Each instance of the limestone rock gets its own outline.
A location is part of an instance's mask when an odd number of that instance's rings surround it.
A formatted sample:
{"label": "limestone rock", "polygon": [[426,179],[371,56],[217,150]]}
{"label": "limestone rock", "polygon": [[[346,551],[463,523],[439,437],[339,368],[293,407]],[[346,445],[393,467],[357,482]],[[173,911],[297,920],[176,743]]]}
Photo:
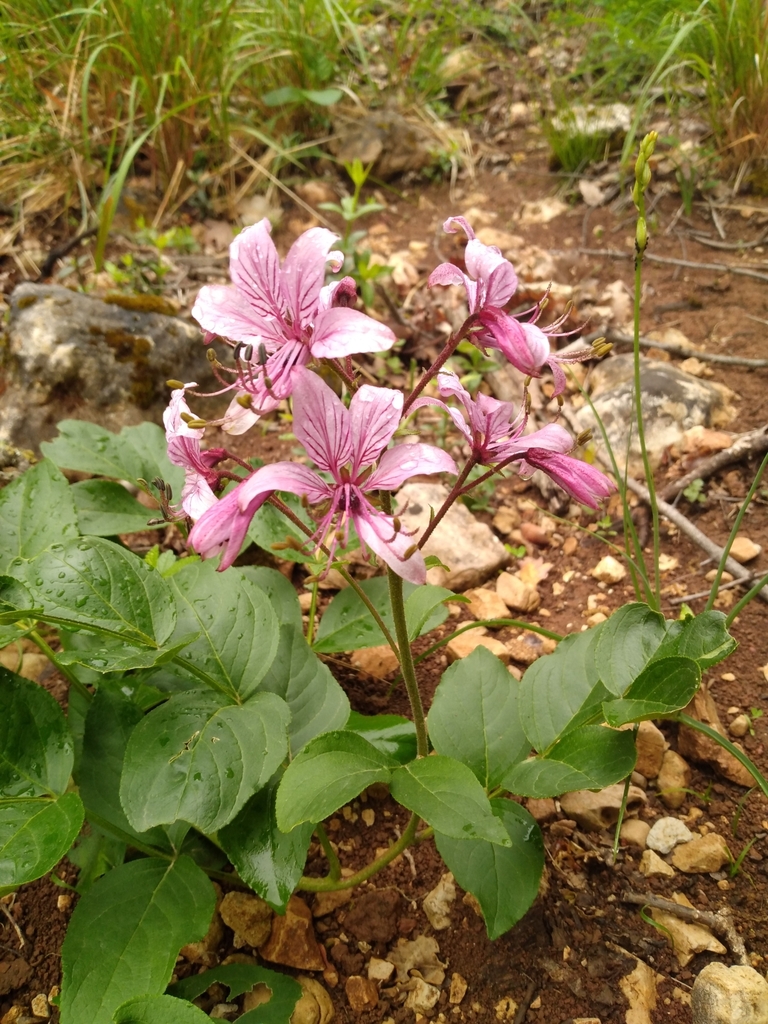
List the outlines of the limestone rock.
{"label": "limestone rock", "polygon": [[212,380],[199,327],[159,312],[144,311],[153,297],[120,295],[106,301],[54,285],[40,285],[27,282],[16,287],[11,295],[8,331],[8,387],[4,394],[0,419],[0,438],[17,446],[34,448],[54,435],[56,422],[71,414],[100,423],[102,427],[118,430],[128,422],[137,423],[150,417],[159,418],[168,397],[166,379],[198,380],[203,386]]}
{"label": "limestone rock", "polygon": [[231,891],[224,896],[220,909],[221,919],[229,927],[246,943],[254,947],[259,947],[269,938],[272,927],[273,912],[267,903],[256,895],[238,891]]}
{"label": "limestone rock", "polygon": [[270,962],[303,970],[323,971],[325,964],[313,930],[312,915],[307,905],[298,896],[291,896],[284,916],[274,915],[271,933],[267,942],[258,949],[262,958]]}
{"label": "limestone rock", "polygon": [[437,886],[426,895],[423,900],[423,909],[433,929],[437,931],[449,928],[452,924],[450,914],[451,906],[456,897],[456,889],[452,873],[448,872],[443,874]]}
{"label": "limestone rock", "polygon": [[351,1009],[357,1013],[374,1009],[378,1003],[378,991],[376,983],[369,978],[355,975],[351,975],[347,980],[345,986],[346,995]]}
{"label": "limestone rock", "polygon": [[385,958],[396,966],[398,984],[402,985],[408,982],[411,970],[417,970],[423,979],[429,983],[438,986],[442,984],[445,979],[445,964],[440,961],[437,955],[439,948],[437,941],[430,937],[420,936],[416,939],[411,941],[400,940],[396,947],[388,952]]}
{"label": "limestone rock", "polygon": [[436,986],[428,983],[421,978],[414,977],[410,984],[410,990],[404,1006],[418,1014],[424,1014],[435,1006],[440,996],[440,989]]}
{"label": "limestone rock", "polygon": [[672,854],[672,865],[684,873],[706,873],[718,871],[732,859],[725,839],[717,833],[708,833],[676,847]]}
{"label": "limestone rock", "polygon": [[[744,766],[718,744],[700,732],[681,724],[678,734],[678,749],[683,756],[709,764],[731,781],[746,787],[754,786],[754,779]],[[703,685],[685,710],[687,714],[705,723],[722,735],[726,735],[715,704],[707,687]]]}
{"label": "limestone rock", "polygon": [[330,997],[324,986],[314,978],[300,975],[296,979],[304,990],[290,1018],[290,1024],[329,1024],[334,1016],[334,1008]]}
{"label": "limestone rock", "polygon": [[651,849],[646,849],[643,853],[639,865],[639,869],[642,874],[647,877],[659,876],[662,877],[675,877],[675,870]]}
{"label": "limestone rock", "polygon": [[553,820],[557,815],[556,805],[554,799],[550,798],[528,798],[525,803],[526,808],[537,823],[542,824]]}
{"label": "limestone rock", "polygon": [[494,527],[503,535],[508,535],[511,531],[519,526],[521,521],[521,516],[517,509],[509,506],[503,506],[498,509],[493,518],[492,522]]}
{"label": "limestone rock", "polygon": [[627,819],[622,824],[620,832],[620,838],[631,845],[642,848],[646,846],[646,842],[650,827],[648,823],[639,819]]}
{"label": "limestone rock", "polygon": [[646,841],[648,848],[660,854],[665,855],[669,853],[679,844],[689,842],[693,839],[693,835],[684,823],[676,817],[662,817],[655,822],[651,828]]}
{"label": "limestone rock", "polygon": [[[652,465],[657,466],[664,451],[671,445],[681,443],[685,432],[692,427],[702,425],[707,427],[725,425],[730,415],[721,391],[715,386],[682,371],[670,364],[641,357],[641,392],[643,409],[646,417],[646,441]],[[631,354],[610,357],[595,367],[592,373],[592,397],[596,412],[602,419],[611,445],[618,458],[620,471],[624,469],[623,457],[634,421],[633,394],[633,358]],[[630,471],[642,468],[636,429],[631,431]],[[591,409],[586,404],[576,415],[581,429],[598,428]]]}
{"label": "limestone rock", "polygon": [[729,967],[715,961],[705,966],[695,979],[691,998],[693,1024],[764,1024],[768,1019],[768,983],[754,968],[747,966],[735,966]]}
{"label": "limestone rock", "polygon": [[315,893],[312,909],[313,917],[322,917],[326,916],[345,904],[350,902],[352,898],[352,891],[351,889],[322,892]]}
{"label": "limestone rock", "polygon": [[366,112],[359,116],[342,115],[334,121],[332,151],[340,163],[346,164],[358,159],[365,165],[373,163],[375,174],[379,179],[387,179],[408,171],[418,171],[434,162],[434,137],[419,120],[405,117],[392,106]]}
{"label": "limestone rock", "polygon": [[359,670],[377,678],[385,678],[399,669],[399,663],[391,647],[387,643],[376,647],[363,648],[352,653],[350,659],[351,665]]}
{"label": "limestone rock", "polygon": [[653,779],[657,777],[661,768],[665,750],[667,745],[663,732],[649,720],[640,722],[636,739],[637,759],[635,769],[648,779]]}
{"label": "limestone rock", "polygon": [[496,592],[509,610],[514,611],[530,612],[538,608],[541,600],[538,590],[534,587],[524,582],[514,575],[506,572],[500,574],[496,582]]}
{"label": "limestone rock", "polygon": [[449,995],[449,1003],[452,1005],[457,1005],[461,1003],[468,989],[468,983],[459,973],[455,972],[452,974]]}
{"label": "limestone rock", "polygon": [[[678,961],[684,968],[697,953],[708,952],[723,954],[728,951],[712,933],[708,928],[701,924],[684,921],[673,914],[652,907],[651,916],[669,932]],[[690,902],[683,894],[675,893],[672,897],[673,901],[683,906],[692,907]]]}
{"label": "limestone rock", "polygon": [[753,541],[744,534],[737,534],[733,542],[730,552],[735,561],[744,564],[754,559],[761,553],[762,549],[761,545]]}
{"label": "limestone rock", "polygon": [[494,619],[505,619],[509,617],[508,607],[496,592],[483,588],[475,588],[465,592],[465,596],[469,599],[468,611],[478,620]]}
{"label": "limestone rock", "polygon": [[480,627],[476,630],[468,630],[451,640],[446,646],[446,655],[450,664],[466,657],[479,646],[483,646],[499,658],[506,664],[510,659],[510,654],[506,645],[497,639],[485,635],[485,627]]}
{"label": "limestone rock", "polygon": [[375,957],[371,957],[367,965],[367,974],[369,979],[381,983],[385,983],[389,981],[395,969],[393,964],[388,961]]}
{"label": "limestone rock", "polygon": [[657,1003],[657,975],[644,961],[638,961],[633,971],[619,980],[619,987],[629,1003],[629,1007],[625,1019],[628,1024],[652,1024],[653,1020],[652,1013]]}
{"label": "limestone rock", "polygon": [[[565,794],[559,799],[563,812],[576,821],[583,829],[595,831],[610,827],[615,824],[618,819],[624,792],[624,784],[616,784],[596,793],[588,790],[581,790]],[[626,810],[628,814],[637,813],[646,801],[646,794],[636,786],[629,786]]]}
{"label": "limestone rock", "polygon": [[626,569],[624,565],[611,555],[607,555],[601,559],[591,571],[591,575],[599,581],[609,584],[614,584],[619,582],[625,578],[626,574]]}
{"label": "limestone rock", "polygon": [[728,729],[731,735],[737,738],[743,738],[749,730],[751,725],[751,720],[748,714],[740,714],[730,722]]}
{"label": "limestone rock", "polygon": [[660,799],[668,808],[673,809],[679,808],[685,801],[687,795],[686,791],[690,785],[691,775],[690,768],[684,759],[677,753],[671,750],[667,750],[664,755],[661,769],[657,777],[657,783]]}

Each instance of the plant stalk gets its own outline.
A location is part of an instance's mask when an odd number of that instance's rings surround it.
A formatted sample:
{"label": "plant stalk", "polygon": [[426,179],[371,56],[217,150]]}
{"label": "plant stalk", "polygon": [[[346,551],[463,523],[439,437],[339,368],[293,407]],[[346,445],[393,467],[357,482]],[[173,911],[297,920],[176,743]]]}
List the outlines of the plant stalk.
{"label": "plant stalk", "polygon": [[406,400],[403,407],[402,415],[404,418],[415,401],[423,391],[426,386],[437,374],[456,349],[460,342],[467,337],[476,321],[475,315],[471,314],[465,321],[455,335],[451,337],[435,361],[423,374]]}
{"label": "plant stalk", "polygon": [[85,700],[89,702],[93,699],[93,695],[87,688],[68,667],[60,663],[55,653],[47,643],[36,630],[32,630],[27,635],[52,663],[56,669]]}
{"label": "plant stalk", "polygon": [[427,757],[429,748],[426,718],[415,672],[415,668],[406,621],[403,592],[403,580],[393,569],[387,567],[390,597],[397,640],[400,653],[400,666],[412,711],[416,732],[418,757]]}
{"label": "plant stalk", "polygon": [[337,855],[328,837],[326,830],[322,823],[318,823],[315,828],[318,839],[329,863],[329,878],[334,881],[338,881],[341,877],[341,865]]}
{"label": "plant stalk", "polygon": [[416,832],[419,819],[416,814],[412,814],[408,824],[400,839],[390,846],[386,852],[356,873],[348,878],[334,880],[329,877],[323,878],[311,878],[304,875],[297,884],[297,889],[310,892],[335,891],[353,888],[372,877],[390,863],[416,840]]}

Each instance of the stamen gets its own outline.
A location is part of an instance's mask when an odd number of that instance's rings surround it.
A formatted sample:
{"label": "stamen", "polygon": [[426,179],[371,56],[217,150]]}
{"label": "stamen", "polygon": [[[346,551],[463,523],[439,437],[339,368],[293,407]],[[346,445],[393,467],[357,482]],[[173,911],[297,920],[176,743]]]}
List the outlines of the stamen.
{"label": "stamen", "polygon": [[184,389],[186,385],[182,382],[174,379],[170,379],[166,381],[166,385],[170,388],[175,390]]}
{"label": "stamen", "polygon": [[587,444],[592,440],[593,434],[591,428],[583,431],[577,436],[576,441],[577,446],[583,446]]}
{"label": "stamen", "polygon": [[250,410],[252,409],[252,396],[248,394],[241,394],[236,397],[236,402],[244,408]]}
{"label": "stamen", "polygon": [[243,350],[243,358],[246,362],[250,363],[252,359],[253,353],[253,345],[249,343]]}

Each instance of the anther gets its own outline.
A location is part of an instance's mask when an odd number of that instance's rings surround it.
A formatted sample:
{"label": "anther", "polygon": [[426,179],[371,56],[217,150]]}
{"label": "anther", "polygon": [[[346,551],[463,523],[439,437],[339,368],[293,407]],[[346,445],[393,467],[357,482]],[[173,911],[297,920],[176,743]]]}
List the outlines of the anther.
{"label": "anther", "polygon": [[258,364],[262,367],[266,365],[267,360],[268,356],[265,344],[263,342],[258,345]]}
{"label": "anther", "polygon": [[395,516],[393,519],[393,527],[395,533],[399,533],[402,527],[401,521],[399,517]]}
{"label": "anther", "polygon": [[407,560],[415,554],[418,550],[418,544],[414,543],[405,550],[402,557],[403,560]]}
{"label": "anther", "polygon": [[194,415],[188,412],[180,412],[180,417],[188,426],[195,419]]}
{"label": "anther", "polygon": [[233,357],[236,363],[240,360],[240,355],[245,343],[240,342],[239,341],[235,346],[233,352]]}
{"label": "anther", "polygon": [[166,381],[166,385],[170,388],[176,390],[180,389],[184,390],[185,386],[183,382],[174,379],[170,379]]}
{"label": "anther", "polygon": [[206,357],[210,363],[214,363],[218,362],[216,355],[215,350],[211,348],[206,349]]}
{"label": "anther", "polygon": [[564,405],[564,399],[562,395],[563,394],[561,394],[557,396],[557,404],[561,409]]}
{"label": "anther", "polygon": [[165,485],[165,492],[166,498],[169,503],[173,500],[173,493],[171,485],[167,482]]}
{"label": "anther", "polygon": [[243,359],[247,362],[251,362],[253,354],[253,345],[249,343],[243,350]]}
{"label": "anther", "polygon": [[531,375],[528,375],[524,380],[524,387],[528,388],[530,386],[532,379]]}
{"label": "anther", "polygon": [[166,488],[165,482],[161,477],[157,477],[152,480],[153,486],[162,492],[165,492]]}
{"label": "anther", "polygon": [[583,446],[587,444],[592,440],[593,434],[591,429],[587,429],[578,434],[576,442],[578,446]]}
{"label": "anther", "polygon": [[242,393],[237,396],[236,400],[237,404],[241,405],[244,409],[252,409],[252,396],[246,393]]}
{"label": "anther", "polygon": [[193,418],[185,421],[190,428],[195,429],[203,429],[207,427],[207,421],[197,418]]}

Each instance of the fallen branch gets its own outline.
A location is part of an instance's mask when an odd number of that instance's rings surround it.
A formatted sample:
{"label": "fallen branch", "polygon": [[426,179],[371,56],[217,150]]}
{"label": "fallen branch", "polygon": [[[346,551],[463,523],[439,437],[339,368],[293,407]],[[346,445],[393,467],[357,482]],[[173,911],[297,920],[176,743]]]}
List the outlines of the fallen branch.
{"label": "fallen branch", "polygon": [[[663,257],[647,252],[643,255],[645,260],[667,265],[680,266],[689,269],[697,269],[721,272],[728,272],[739,275],[752,277],[761,280],[768,281],[768,274],[745,267],[740,267],[724,263],[704,263],[669,257]],[[619,250],[578,248],[578,252],[585,255],[608,257],[618,259],[634,259],[634,253]]]}
{"label": "fallen branch", "polygon": [[740,461],[751,454],[762,454],[768,451],[768,423],[737,438],[730,447],[714,454],[684,476],[667,485],[660,493],[662,500],[671,501],[697,479],[705,480],[722,468]]}
{"label": "fallen branch", "polygon": [[700,911],[695,908],[683,906],[665,898],[650,894],[646,895],[627,891],[621,896],[624,902],[642,906],[646,906],[666,912],[678,917],[682,920],[703,925],[724,939],[741,965],[751,966],[743,940],[736,929],[731,910],[727,907],[717,912]]}
{"label": "fallen branch", "polygon": [[737,251],[755,248],[763,244],[766,239],[765,233],[756,239],[749,242],[742,242],[730,243],[724,240],[718,240],[710,238],[699,232],[687,232],[691,238],[698,243],[714,248],[722,250]]}
{"label": "fallen branch", "polygon": [[[768,359],[754,359],[722,355],[698,350],[677,344],[657,341],[649,338],[641,337],[638,342],[642,348],[656,348],[684,358],[694,357],[703,362],[709,362],[753,368],[768,368]],[[632,336],[613,330],[607,332],[595,331],[583,337],[584,343],[590,343],[595,339],[603,337],[611,343],[633,345],[634,341]]]}

